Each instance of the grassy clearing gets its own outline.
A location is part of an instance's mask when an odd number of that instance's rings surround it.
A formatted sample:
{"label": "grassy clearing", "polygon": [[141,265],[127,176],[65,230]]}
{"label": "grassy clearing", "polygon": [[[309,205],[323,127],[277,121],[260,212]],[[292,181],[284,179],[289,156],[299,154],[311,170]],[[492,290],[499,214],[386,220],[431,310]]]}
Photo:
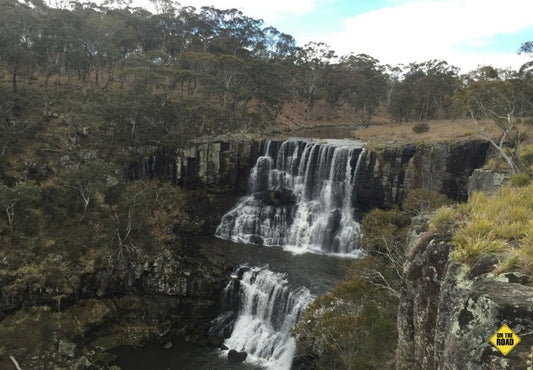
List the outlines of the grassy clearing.
{"label": "grassy clearing", "polygon": [[[434,120],[425,122],[428,127],[427,131],[417,133],[416,127],[420,122],[410,122],[398,124],[391,123],[377,124],[366,127],[361,127],[351,133],[354,137],[366,142],[375,143],[387,144],[391,142],[402,144],[403,143],[431,143],[448,141],[469,140],[481,138],[478,128],[468,119],[459,119],[455,120]],[[497,129],[495,125],[491,131],[495,136],[498,132]]]}
{"label": "grassy clearing", "polygon": [[533,184],[519,186],[507,186],[500,189],[495,195],[489,196],[478,193],[473,194],[468,203],[451,208],[443,208],[437,211],[431,222],[431,228],[435,231],[444,231],[457,226],[452,242],[455,246],[454,257],[460,262],[471,264],[484,254],[495,254],[500,262],[496,272],[498,273],[511,270],[517,270],[527,273],[533,273]]}

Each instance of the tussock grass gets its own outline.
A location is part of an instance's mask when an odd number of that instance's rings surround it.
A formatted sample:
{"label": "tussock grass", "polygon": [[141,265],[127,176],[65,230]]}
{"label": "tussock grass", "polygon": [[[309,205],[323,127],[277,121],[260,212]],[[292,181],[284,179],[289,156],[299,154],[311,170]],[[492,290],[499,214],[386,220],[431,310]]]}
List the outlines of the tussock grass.
{"label": "tussock grass", "polygon": [[483,254],[493,254],[497,256],[500,262],[496,272],[501,272],[513,269],[528,273],[533,273],[533,184],[525,186],[507,186],[500,189],[495,195],[489,196],[479,193],[474,193],[468,203],[454,208],[440,208],[431,221],[430,227],[437,231],[449,230],[454,224],[456,228],[452,241],[455,246],[454,256],[458,261],[469,264],[473,262]]}

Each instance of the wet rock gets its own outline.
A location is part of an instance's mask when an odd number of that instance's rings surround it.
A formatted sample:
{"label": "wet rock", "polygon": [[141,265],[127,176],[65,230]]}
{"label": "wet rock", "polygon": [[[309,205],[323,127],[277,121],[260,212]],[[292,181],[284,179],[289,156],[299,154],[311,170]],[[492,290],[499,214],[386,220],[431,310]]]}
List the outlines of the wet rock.
{"label": "wet rock", "polygon": [[254,194],[254,198],[262,204],[265,205],[276,206],[291,205],[296,203],[296,197],[290,189],[286,188],[279,188],[281,189],[272,190],[256,193]]}
{"label": "wet rock", "polygon": [[213,333],[209,333],[208,337],[208,341],[211,346],[215,347],[220,348],[223,343],[223,339]]}
{"label": "wet rock", "polygon": [[167,342],[163,345],[163,347],[166,351],[167,350],[171,349],[173,346],[172,342],[169,341]]}
{"label": "wet rock", "polygon": [[245,361],[247,357],[247,352],[245,351],[240,352],[233,349],[230,349],[228,353],[228,358],[229,362],[236,363],[240,363]]}

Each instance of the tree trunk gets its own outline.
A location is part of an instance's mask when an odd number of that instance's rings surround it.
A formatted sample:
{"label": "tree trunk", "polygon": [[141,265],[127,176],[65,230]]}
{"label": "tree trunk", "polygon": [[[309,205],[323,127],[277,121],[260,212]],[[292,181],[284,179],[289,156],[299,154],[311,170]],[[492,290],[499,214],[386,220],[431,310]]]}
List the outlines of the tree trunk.
{"label": "tree trunk", "polygon": [[17,91],[17,79],[18,69],[16,66],[13,71],[12,86],[13,92],[16,93]]}

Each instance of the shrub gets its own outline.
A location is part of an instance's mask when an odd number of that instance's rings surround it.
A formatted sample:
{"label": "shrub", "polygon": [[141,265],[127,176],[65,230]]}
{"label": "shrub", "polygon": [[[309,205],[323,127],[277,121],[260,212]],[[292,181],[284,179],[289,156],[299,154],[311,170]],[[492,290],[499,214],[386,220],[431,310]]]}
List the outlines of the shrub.
{"label": "shrub", "polygon": [[418,134],[427,132],[430,128],[428,124],[424,122],[419,122],[414,125],[412,129],[414,132]]}
{"label": "shrub", "polygon": [[494,171],[498,169],[498,162],[493,158],[492,158],[488,160],[487,165],[488,169],[491,169],[489,170]]}
{"label": "shrub", "polygon": [[513,175],[511,178],[511,185],[514,187],[521,187],[528,186],[531,182],[531,177],[529,174],[525,173],[520,173]]}
{"label": "shrub", "polygon": [[388,246],[399,245],[403,245],[405,241],[405,236],[411,219],[403,213],[396,209],[389,210],[373,209],[361,220],[361,231],[362,237],[360,241],[361,247],[368,251],[380,250]]}
{"label": "shrub", "polygon": [[355,261],[350,269],[349,278],[345,281],[338,283],[332,292],[318,296],[303,313],[291,333],[296,341],[299,353],[313,359],[312,368],[321,369],[364,369],[388,368],[393,359],[397,342],[396,325],[396,316],[397,300],[391,297],[385,289],[379,289],[365,276],[376,269],[385,273],[386,267],[381,259],[376,257],[366,257]]}
{"label": "shrub", "polygon": [[429,227],[430,231],[440,233],[445,233],[449,231],[456,224],[458,215],[456,210],[451,207],[441,207],[436,211],[435,215],[431,218]]}
{"label": "shrub", "polygon": [[533,144],[526,144],[521,146],[520,160],[522,164],[523,165],[527,167],[533,166]]}
{"label": "shrub", "polygon": [[415,216],[425,212],[430,212],[435,210],[445,205],[451,204],[452,202],[447,196],[441,193],[423,188],[419,188],[410,192],[407,196],[403,203],[403,209],[407,214],[411,216]]}

